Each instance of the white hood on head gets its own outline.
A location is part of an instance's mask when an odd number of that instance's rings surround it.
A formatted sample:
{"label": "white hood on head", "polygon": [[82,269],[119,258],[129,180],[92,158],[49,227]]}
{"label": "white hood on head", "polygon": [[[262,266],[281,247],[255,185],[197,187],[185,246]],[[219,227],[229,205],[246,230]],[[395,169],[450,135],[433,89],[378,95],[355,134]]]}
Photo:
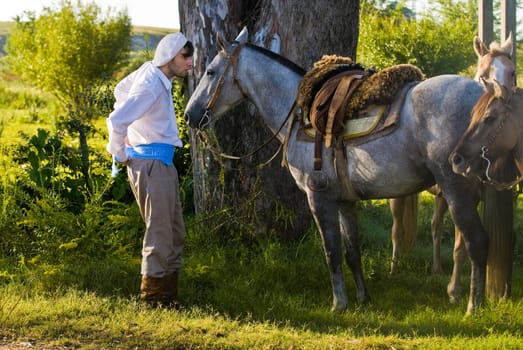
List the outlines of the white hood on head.
{"label": "white hood on head", "polygon": [[167,35],[161,39],[156,49],[153,61],[152,62],[155,66],[159,67],[164,65],[174,58],[179,51],[184,47],[187,42],[186,37],[181,33],[173,33]]}

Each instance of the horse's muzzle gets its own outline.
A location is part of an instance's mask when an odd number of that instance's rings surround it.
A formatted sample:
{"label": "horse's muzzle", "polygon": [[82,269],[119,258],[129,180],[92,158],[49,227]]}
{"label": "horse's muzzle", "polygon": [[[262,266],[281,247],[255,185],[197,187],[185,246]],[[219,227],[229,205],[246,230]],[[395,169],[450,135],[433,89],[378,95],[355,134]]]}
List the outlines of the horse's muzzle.
{"label": "horse's muzzle", "polygon": [[463,174],[465,171],[466,165],[464,161],[464,158],[458,153],[454,152],[450,154],[449,161],[452,167],[452,170],[457,174]]}
{"label": "horse's muzzle", "polygon": [[204,129],[208,126],[210,122],[210,118],[209,111],[205,109],[205,112],[198,117],[200,118],[196,118],[187,111],[185,111],[184,116],[185,121],[190,127],[195,128],[202,130]]}
{"label": "horse's muzzle", "polygon": [[189,120],[190,118],[188,113],[184,113],[184,119],[187,124],[189,124]]}
{"label": "horse's muzzle", "polygon": [[[201,118],[195,118],[192,116],[191,116],[186,110],[184,114],[184,118],[185,122],[190,126],[188,127],[194,128],[198,127],[199,121],[200,123]],[[197,119],[199,120],[196,120]]]}

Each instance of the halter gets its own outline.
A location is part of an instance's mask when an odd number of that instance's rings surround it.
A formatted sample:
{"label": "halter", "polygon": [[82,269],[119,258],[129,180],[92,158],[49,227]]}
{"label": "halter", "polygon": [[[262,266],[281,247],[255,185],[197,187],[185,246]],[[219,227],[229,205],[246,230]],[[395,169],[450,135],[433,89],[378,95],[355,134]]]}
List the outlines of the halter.
{"label": "halter", "polygon": [[[198,125],[199,129],[204,129],[210,122],[210,110],[214,107],[223,87],[226,75],[232,66],[233,70],[233,81],[237,83],[236,75],[237,71],[237,63],[240,51],[246,44],[238,44],[230,56],[222,51],[218,54],[224,56],[229,60],[221,76],[215,89],[208,102],[203,116]],[[245,95],[241,88],[239,84],[237,84],[241,92]]]}
{"label": "halter", "polygon": [[491,185],[497,190],[506,190],[511,189],[517,184],[523,180],[523,176],[517,176],[516,179],[510,182],[499,182],[495,180],[490,177],[489,172],[492,162],[487,158],[486,154],[488,153],[488,146],[493,143],[499,133],[504,126],[505,120],[506,122],[507,115],[505,114],[493,135],[488,138],[487,145],[481,146],[481,158],[487,162],[487,166],[485,172],[486,181],[478,176],[478,178],[481,182],[486,184]]}

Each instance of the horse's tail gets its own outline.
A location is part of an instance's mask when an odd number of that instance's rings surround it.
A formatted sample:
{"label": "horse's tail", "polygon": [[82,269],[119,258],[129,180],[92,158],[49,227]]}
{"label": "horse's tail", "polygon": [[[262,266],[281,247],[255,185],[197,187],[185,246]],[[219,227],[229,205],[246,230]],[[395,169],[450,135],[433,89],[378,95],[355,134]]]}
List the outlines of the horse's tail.
{"label": "horse's tail", "polygon": [[389,273],[394,274],[398,271],[398,263],[400,256],[408,254],[411,251],[415,241],[417,233],[418,196],[418,194],[408,196],[395,198],[391,198],[389,201],[391,213],[393,217],[393,223],[391,232],[392,248],[391,268]]}
{"label": "horse's tail", "polygon": [[419,199],[419,194],[415,194],[408,196],[404,197],[405,203],[403,216],[402,220],[404,229],[403,245],[402,250],[405,252],[410,252],[414,245],[416,239],[417,233],[418,205]]}

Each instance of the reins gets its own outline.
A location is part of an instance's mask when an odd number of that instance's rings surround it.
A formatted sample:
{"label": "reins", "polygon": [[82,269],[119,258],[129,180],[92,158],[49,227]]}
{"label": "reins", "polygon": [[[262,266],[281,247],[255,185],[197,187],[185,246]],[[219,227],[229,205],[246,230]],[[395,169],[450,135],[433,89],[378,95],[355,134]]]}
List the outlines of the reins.
{"label": "reins", "polygon": [[[270,138],[254,150],[245,155],[239,156],[229,155],[222,152],[211,145],[208,135],[203,129],[208,126],[211,120],[210,115],[210,111],[215,106],[224,84],[226,75],[232,66],[233,70],[232,74],[232,78],[244,96],[246,95],[237,80],[237,65],[239,54],[242,48],[245,47],[245,44],[238,44],[231,55],[227,56],[229,60],[217,85],[206,106],[204,114],[199,124],[199,128],[197,134],[202,142],[206,144],[209,150],[212,153],[223,158],[235,160],[241,160],[252,156],[258,152],[274,140],[286,124],[295,108],[296,104],[295,100],[289,112],[283,122],[277,130]],[[256,167],[265,166],[275,159],[278,154],[281,150],[285,142],[280,145],[275,153],[266,161],[260,164]]]}
{"label": "reins", "polygon": [[[241,156],[228,155],[220,151],[216,148],[211,145],[206,132],[202,130],[198,130],[197,134],[200,138],[200,140],[206,144],[209,150],[212,153],[223,158],[235,160],[241,160],[252,156],[258,152],[266,146],[277,137],[277,135],[282,129],[288,120],[293,111],[294,107],[293,107],[284,121],[277,131],[267,140],[261,145],[254,150],[245,155]],[[268,164],[273,160],[274,160],[283,147],[283,142],[275,152],[267,161],[261,163],[256,167],[264,166]]]}

